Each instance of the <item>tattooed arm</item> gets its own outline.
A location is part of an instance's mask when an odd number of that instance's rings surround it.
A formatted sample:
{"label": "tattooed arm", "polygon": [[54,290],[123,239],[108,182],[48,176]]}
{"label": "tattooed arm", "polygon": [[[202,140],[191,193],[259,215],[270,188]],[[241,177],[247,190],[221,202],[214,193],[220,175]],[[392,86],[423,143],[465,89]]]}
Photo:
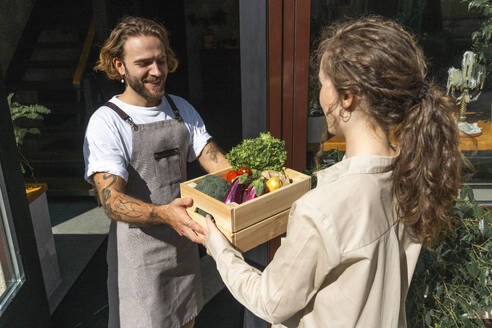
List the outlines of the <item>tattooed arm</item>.
{"label": "tattooed arm", "polygon": [[[201,239],[196,236],[195,232],[204,234],[205,230],[191,219],[185,209],[193,204],[192,198],[178,198],[166,205],[155,205],[141,201],[125,194],[125,182],[121,177],[104,172],[94,173],[93,179],[101,203],[108,217],[113,220],[126,222],[141,226],[147,226],[163,224],[168,224],[181,235],[184,235],[191,240],[195,242],[201,242]],[[186,225],[187,221],[190,224]]]}
{"label": "tattooed arm", "polygon": [[198,158],[200,164],[208,173],[216,171],[229,167],[230,165],[228,161],[224,156],[222,152],[214,142],[211,139],[204,148]]}

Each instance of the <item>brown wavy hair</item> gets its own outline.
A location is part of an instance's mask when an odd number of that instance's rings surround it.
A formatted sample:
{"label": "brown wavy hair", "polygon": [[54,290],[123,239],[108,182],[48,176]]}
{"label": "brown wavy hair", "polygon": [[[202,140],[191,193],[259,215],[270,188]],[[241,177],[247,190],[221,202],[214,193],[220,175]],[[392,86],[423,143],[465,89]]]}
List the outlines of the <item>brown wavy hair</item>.
{"label": "brown wavy hair", "polygon": [[166,53],[169,72],[174,72],[178,66],[178,61],[173,51],[170,47],[168,33],[164,26],[152,20],[144,18],[128,16],[122,19],[112,31],[109,37],[104,44],[100,51],[99,58],[94,68],[97,71],[104,71],[109,79],[113,79],[120,80],[122,77],[113,65],[113,58],[118,58],[123,60],[124,56],[123,47],[128,38],[138,36],[153,36],[158,38],[164,45]]}
{"label": "brown wavy hair", "polygon": [[455,118],[458,113],[458,108],[453,100],[445,95],[441,89],[427,75],[427,64],[422,50],[417,44],[414,36],[393,20],[375,16],[371,16],[354,21],[337,24],[327,29],[318,47],[317,56],[321,71],[332,79],[333,84],[339,95],[352,94],[361,97],[366,105],[365,109],[372,119],[400,149],[392,168],[393,190],[396,200],[396,208],[403,223],[411,228],[414,235],[420,242],[430,245],[444,229],[450,226],[453,205],[461,185],[461,169],[462,155],[459,149],[459,132]]}

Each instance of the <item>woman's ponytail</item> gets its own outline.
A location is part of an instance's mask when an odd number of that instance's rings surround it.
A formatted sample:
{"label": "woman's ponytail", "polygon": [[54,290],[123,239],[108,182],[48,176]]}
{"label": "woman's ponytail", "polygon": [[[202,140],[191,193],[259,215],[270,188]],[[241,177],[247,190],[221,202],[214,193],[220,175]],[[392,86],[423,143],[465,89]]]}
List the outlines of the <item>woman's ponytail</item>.
{"label": "woman's ponytail", "polygon": [[410,108],[402,121],[394,132],[394,137],[398,145],[402,145],[393,167],[393,190],[397,200],[397,210],[404,224],[411,226],[416,237],[423,243],[430,244],[439,234],[444,226],[448,226],[450,221],[452,206],[461,184],[460,172],[461,154],[459,147],[459,132],[456,121],[458,109],[452,98],[447,97],[431,82],[424,82],[415,105]]}

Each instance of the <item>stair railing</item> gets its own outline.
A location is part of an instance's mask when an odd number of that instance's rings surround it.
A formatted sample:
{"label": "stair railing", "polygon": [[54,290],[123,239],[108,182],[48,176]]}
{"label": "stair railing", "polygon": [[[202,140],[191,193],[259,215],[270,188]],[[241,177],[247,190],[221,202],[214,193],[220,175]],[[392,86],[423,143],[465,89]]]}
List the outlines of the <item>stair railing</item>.
{"label": "stair railing", "polygon": [[90,78],[83,73],[85,73],[88,60],[92,47],[94,39],[95,33],[95,28],[94,19],[91,19],[88,30],[79,59],[78,64],[73,75],[72,83],[77,93],[77,101],[80,102],[83,94],[85,106],[85,113],[84,122],[79,121],[79,123],[85,123],[85,121],[91,113],[92,105],[92,94]]}

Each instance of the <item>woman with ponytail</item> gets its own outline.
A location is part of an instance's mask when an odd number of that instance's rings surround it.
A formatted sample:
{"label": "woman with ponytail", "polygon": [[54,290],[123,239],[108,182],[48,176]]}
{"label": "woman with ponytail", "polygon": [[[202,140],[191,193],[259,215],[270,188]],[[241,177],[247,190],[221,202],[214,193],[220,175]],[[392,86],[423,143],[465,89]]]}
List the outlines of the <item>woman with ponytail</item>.
{"label": "woman with ponytail", "polygon": [[422,244],[432,244],[449,225],[452,205],[460,186],[460,167],[459,134],[455,118],[458,110],[453,101],[444,95],[428,74],[425,59],[413,36],[394,21],[378,17],[370,17],[331,27],[318,47],[320,90],[320,103],[325,114],[329,133],[344,136],[346,143],[346,154],[342,161],[318,173],[318,185],[292,205],[286,236],[271,263],[261,272],[247,265],[239,252],[232,247],[208,217],[208,230],[204,243],[215,260],[222,279],[233,295],[252,312],[279,327],[406,327],[405,300]]}

